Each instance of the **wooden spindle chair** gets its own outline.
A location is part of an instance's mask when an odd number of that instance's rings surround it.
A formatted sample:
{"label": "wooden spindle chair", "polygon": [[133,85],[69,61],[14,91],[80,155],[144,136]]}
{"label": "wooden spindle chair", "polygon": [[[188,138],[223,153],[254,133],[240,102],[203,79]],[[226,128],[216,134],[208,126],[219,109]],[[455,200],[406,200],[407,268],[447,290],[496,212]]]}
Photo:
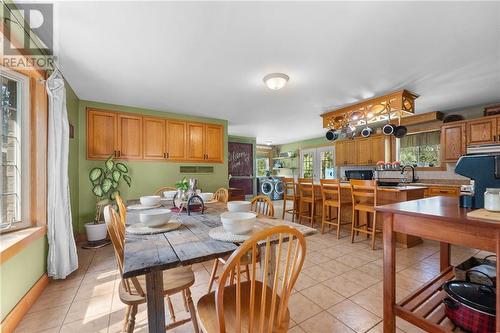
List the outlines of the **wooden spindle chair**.
{"label": "wooden spindle chair", "polygon": [[[341,219],[341,209],[342,205],[341,194],[341,187],[339,179],[320,179],[321,189],[321,193],[323,202],[322,211],[322,215],[321,232],[323,235],[325,225],[332,226],[336,227],[336,235],[338,240],[340,235]],[[332,212],[332,207],[336,212],[334,216],[333,216]]]}
{"label": "wooden spindle chair", "polygon": [[227,203],[229,198],[229,194],[228,189],[222,188],[220,188],[214,192],[214,200],[225,203]]}
{"label": "wooden spindle chair", "polygon": [[[167,306],[172,322],[166,325],[165,329],[170,329],[191,321],[196,332],[198,330],[198,324],[196,316],[196,310],[191,297],[190,287],[194,284],[195,278],[191,267],[185,266],[163,271],[164,295],[167,301]],[[135,318],[140,304],[146,303],[146,293],[145,276],[139,276],[126,279],[122,279],[119,288],[119,297],[122,302],[127,305],[123,331],[129,333],[134,332],[135,322]],[[121,274],[123,273],[125,224],[120,221],[120,218],[114,209],[109,205],[104,208],[104,215],[109,236],[110,236],[118,265]],[[177,293],[182,293],[185,309],[190,314],[190,318],[180,320],[176,320],[172,303],[169,296]]]}
{"label": "wooden spindle chair", "polygon": [[[220,282],[217,290],[201,297],[197,304],[199,322],[203,333],[232,333],[247,332],[278,333],[287,332],[290,320],[288,305],[290,295],[301,270],[305,258],[306,248],[305,238],[297,229],[284,225],[280,225],[256,233],[239,247],[229,258],[220,277]],[[240,268],[242,260],[247,257],[249,251],[252,255],[252,273],[249,281],[242,281]],[[261,268],[258,275],[256,267],[259,247],[261,254]],[[235,283],[226,286],[227,282],[232,279],[232,274],[235,269]]]}
{"label": "wooden spindle chair", "polygon": [[[274,217],[274,207],[272,201],[266,196],[256,196],[252,201],[251,210],[259,214],[264,215],[270,217]],[[208,292],[211,292],[215,280],[219,279],[219,276],[217,276],[217,271],[220,264],[225,265],[227,261],[228,257],[214,259],[213,265],[209,281],[208,288]],[[248,281],[250,278],[250,270],[249,268],[250,254],[245,262],[242,263],[243,268],[242,268],[241,272],[246,274]]]}
{"label": "wooden spindle chair", "polygon": [[256,213],[262,215],[270,217],[274,217],[274,207],[273,203],[269,197],[264,195],[258,195],[251,200],[251,210]]}
{"label": "wooden spindle chair", "polygon": [[164,186],[159,188],[155,191],[155,195],[159,195],[159,196],[163,197],[163,192],[168,191],[177,191],[177,188],[170,186]]}
{"label": "wooden spindle chair", "polygon": [[[298,178],[299,204],[299,223],[302,223],[302,219],[310,220],[311,227],[314,227],[314,220],[316,216],[315,212],[316,210],[316,203],[322,200],[321,196],[318,196],[316,193],[315,187],[313,183],[313,179],[307,178]],[[305,205],[308,209],[306,211],[304,208]]]}
{"label": "wooden spindle chair", "polygon": [[[373,251],[375,248],[375,243],[376,233],[381,233],[382,231],[377,229],[377,215],[374,207],[377,205],[377,180],[350,180],[352,199],[352,215],[351,238],[351,243],[355,242],[354,241],[355,234],[364,233],[372,237],[371,246]],[[359,212],[366,212],[366,221],[364,224],[360,224],[359,219]],[[370,220],[369,215],[373,216],[371,225],[369,221]]]}
{"label": "wooden spindle chair", "polygon": [[[118,207],[120,219],[123,225],[124,227],[126,223],[126,207],[120,195],[116,195],[115,199]],[[124,235],[125,234],[121,235],[124,236]]]}
{"label": "wooden spindle chair", "polygon": [[[298,216],[298,202],[299,198],[296,192],[297,188],[297,184],[295,182],[294,178],[283,178],[282,181],[284,185],[283,204],[282,219],[285,219],[285,213],[292,214],[292,222],[294,222],[296,214]],[[292,208],[287,208],[287,202],[292,200]]]}

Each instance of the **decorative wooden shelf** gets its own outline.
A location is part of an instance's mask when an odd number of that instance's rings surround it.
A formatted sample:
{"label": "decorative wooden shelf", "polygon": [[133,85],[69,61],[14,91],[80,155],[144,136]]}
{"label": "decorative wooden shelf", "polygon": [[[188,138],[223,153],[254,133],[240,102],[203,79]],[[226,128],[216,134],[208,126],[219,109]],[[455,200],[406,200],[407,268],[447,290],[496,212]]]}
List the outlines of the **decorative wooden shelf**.
{"label": "decorative wooden shelf", "polygon": [[454,279],[454,274],[453,267],[451,266],[422,287],[408,296],[395,306],[395,310],[396,314],[403,319],[427,331],[436,332],[452,332],[455,326],[445,315],[445,307],[442,301],[447,295],[442,289],[442,285],[447,281]]}

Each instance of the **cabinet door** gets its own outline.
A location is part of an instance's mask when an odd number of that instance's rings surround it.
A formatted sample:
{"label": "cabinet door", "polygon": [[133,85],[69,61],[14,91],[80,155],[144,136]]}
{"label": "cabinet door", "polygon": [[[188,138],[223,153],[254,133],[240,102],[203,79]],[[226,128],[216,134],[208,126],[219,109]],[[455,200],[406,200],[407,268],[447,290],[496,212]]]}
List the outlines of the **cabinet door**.
{"label": "cabinet door", "polygon": [[142,159],[142,116],[118,115],[118,158],[127,159]]}
{"label": "cabinet door", "polygon": [[166,126],[165,128],[166,120],[159,118],[151,118],[143,117],[143,153],[144,159],[157,160],[161,160],[165,159],[166,153],[165,139],[166,137]]}
{"label": "cabinet door", "polygon": [[198,123],[187,123],[187,140],[186,157],[188,160],[201,161],[205,161],[205,147],[204,143],[205,135],[205,125]]}
{"label": "cabinet door", "polygon": [[346,140],[345,143],[346,164],[349,165],[356,165],[357,161],[356,158],[356,142],[353,140]]}
{"label": "cabinet door", "polygon": [[186,122],[169,120],[167,123],[167,159],[169,160],[180,161],[186,159]]}
{"label": "cabinet door", "polygon": [[444,162],[454,162],[458,160],[458,158],[466,153],[466,139],[465,135],[466,131],[466,127],[465,123],[461,123],[457,124],[453,124],[442,126],[441,131],[441,141],[442,157]]}
{"label": "cabinet door", "polygon": [[371,164],[371,139],[365,138],[363,139],[359,139],[355,140],[355,145],[357,165],[367,165]]}
{"label": "cabinet door", "polygon": [[486,119],[480,119],[472,121],[467,121],[467,144],[481,144],[494,143],[496,136],[496,132],[497,122],[496,118],[488,118]]}
{"label": "cabinet door", "polygon": [[111,155],[116,156],[117,150],[117,117],[114,113],[90,109],[87,112],[87,159],[106,159]]}
{"label": "cabinet door", "polygon": [[347,163],[345,147],[345,141],[339,141],[335,143],[335,165],[338,166],[346,165]]}
{"label": "cabinet door", "polygon": [[371,137],[371,163],[369,164],[375,164],[379,161],[384,161],[385,163],[385,143],[386,137],[384,136],[379,136],[375,137]]}
{"label": "cabinet door", "polygon": [[223,130],[222,126],[218,125],[206,125],[205,134],[205,144],[206,160],[209,162],[222,162],[224,153],[223,146]]}

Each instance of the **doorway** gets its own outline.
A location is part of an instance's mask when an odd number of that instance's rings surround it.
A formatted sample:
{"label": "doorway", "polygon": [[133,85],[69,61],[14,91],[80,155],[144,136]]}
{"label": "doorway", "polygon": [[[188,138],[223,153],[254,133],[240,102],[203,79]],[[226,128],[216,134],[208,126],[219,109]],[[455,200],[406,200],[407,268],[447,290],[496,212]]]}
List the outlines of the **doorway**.
{"label": "doorway", "polygon": [[302,178],[313,178],[313,182],[318,182],[322,179],[333,179],[337,178],[337,173],[334,165],[335,159],[335,148],[332,146],[327,146],[323,147],[300,150],[300,174]]}

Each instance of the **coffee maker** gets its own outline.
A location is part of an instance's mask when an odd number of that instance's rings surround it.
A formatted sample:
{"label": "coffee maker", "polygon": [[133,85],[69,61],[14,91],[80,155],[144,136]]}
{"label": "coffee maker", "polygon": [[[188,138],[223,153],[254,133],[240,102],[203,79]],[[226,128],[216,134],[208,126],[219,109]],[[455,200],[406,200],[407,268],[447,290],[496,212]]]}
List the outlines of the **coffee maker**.
{"label": "coffee maker", "polygon": [[473,198],[472,208],[478,209],[484,207],[484,194],[487,188],[500,188],[500,155],[494,155],[487,154],[483,155],[468,155],[460,157],[456,165],[455,173],[470,178],[474,181]]}

